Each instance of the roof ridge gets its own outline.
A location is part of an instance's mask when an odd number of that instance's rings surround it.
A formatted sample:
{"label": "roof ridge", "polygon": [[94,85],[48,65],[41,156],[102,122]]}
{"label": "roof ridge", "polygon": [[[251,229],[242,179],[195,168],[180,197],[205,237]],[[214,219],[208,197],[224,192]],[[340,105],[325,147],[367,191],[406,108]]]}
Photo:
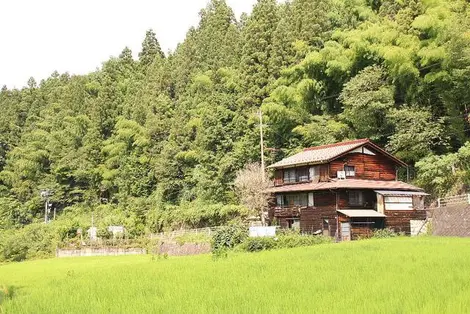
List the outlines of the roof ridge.
{"label": "roof ridge", "polygon": [[371,141],[367,138],[362,138],[364,139],[358,139],[354,140],[346,141],[335,143],[317,146],[310,147],[303,150],[304,152],[306,151],[310,151],[315,150],[328,148],[347,145],[358,143],[367,143]]}

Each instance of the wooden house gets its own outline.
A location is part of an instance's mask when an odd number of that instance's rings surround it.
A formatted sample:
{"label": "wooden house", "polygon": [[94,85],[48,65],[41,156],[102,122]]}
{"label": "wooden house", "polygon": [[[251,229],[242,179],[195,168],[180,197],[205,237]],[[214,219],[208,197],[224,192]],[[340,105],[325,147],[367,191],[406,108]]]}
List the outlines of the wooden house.
{"label": "wooden house", "polygon": [[424,222],[426,215],[424,208],[424,196],[428,195],[420,188],[397,180],[398,169],[407,165],[367,139],[356,140],[308,148],[299,153],[284,159],[268,167],[274,171],[274,186],[267,191],[273,195],[268,214],[271,222],[279,225],[283,228],[300,228],[302,232],[329,235],[345,240],[369,236],[373,230],[387,227],[399,232],[410,234],[413,225]]}

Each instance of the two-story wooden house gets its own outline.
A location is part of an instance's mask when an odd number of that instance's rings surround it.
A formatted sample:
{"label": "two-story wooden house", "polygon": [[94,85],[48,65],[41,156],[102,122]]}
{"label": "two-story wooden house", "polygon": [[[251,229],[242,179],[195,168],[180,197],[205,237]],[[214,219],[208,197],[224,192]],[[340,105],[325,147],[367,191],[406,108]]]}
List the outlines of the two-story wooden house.
{"label": "two-story wooden house", "polygon": [[422,224],[426,218],[424,207],[424,191],[420,188],[397,180],[398,169],[407,165],[367,139],[362,139],[309,148],[299,153],[284,159],[268,167],[274,170],[274,186],[268,190],[274,197],[269,209],[269,217],[272,223],[276,223],[285,228],[300,228],[302,232],[329,235],[345,240],[370,235],[373,229],[388,227],[398,232],[409,234],[416,224]]}

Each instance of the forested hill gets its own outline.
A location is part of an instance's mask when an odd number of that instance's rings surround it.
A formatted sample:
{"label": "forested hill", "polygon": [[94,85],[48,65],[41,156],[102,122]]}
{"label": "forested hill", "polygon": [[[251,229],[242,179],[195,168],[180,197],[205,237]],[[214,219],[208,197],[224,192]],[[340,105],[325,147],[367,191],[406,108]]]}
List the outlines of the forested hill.
{"label": "forested hill", "polygon": [[243,15],[239,21],[223,0],[213,0],[200,12],[200,25],[189,30],[185,40],[169,55],[163,53],[154,32],[148,30],[136,61],[127,47],[116,57],[104,62],[101,69],[84,76],[54,73],[47,79],[37,83],[32,77],[22,90],[2,88],[0,95],[0,228],[16,227],[43,219],[43,203],[38,191],[48,188],[55,193],[50,199],[60,216],[103,211],[132,223],[139,230],[157,231],[184,208],[189,221],[204,211],[214,210],[211,217],[219,217],[240,210],[232,186],[236,171],[247,163],[260,159],[257,111],[261,108],[264,116],[267,163],[273,162],[304,147],[350,139],[367,137],[416,167],[417,182],[437,196],[465,188],[469,176],[466,169],[470,167],[470,129],[467,112],[470,102],[470,5],[464,0],[299,0],[279,4],[274,0],[259,0],[250,15]]}

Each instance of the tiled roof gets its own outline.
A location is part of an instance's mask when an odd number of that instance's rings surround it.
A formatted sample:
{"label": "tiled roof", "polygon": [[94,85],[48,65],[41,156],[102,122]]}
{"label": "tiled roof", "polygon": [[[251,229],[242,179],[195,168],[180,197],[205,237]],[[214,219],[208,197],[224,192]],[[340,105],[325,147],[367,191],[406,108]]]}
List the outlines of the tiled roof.
{"label": "tiled roof", "polygon": [[360,139],[356,140],[325,145],[308,148],[305,149],[301,152],[289,157],[285,158],[280,161],[269,166],[268,168],[278,168],[290,166],[298,164],[307,164],[323,163],[327,162],[333,158],[343,154],[347,152],[363,145],[371,142],[367,139]]}
{"label": "tiled roof", "polygon": [[424,191],[420,188],[400,181],[384,181],[372,180],[350,179],[333,179],[330,181],[326,182],[294,184],[275,187],[272,187],[266,190],[269,193],[297,192],[304,191],[328,190],[333,189],[363,189],[386,190],[393,190],[416,191]]}

